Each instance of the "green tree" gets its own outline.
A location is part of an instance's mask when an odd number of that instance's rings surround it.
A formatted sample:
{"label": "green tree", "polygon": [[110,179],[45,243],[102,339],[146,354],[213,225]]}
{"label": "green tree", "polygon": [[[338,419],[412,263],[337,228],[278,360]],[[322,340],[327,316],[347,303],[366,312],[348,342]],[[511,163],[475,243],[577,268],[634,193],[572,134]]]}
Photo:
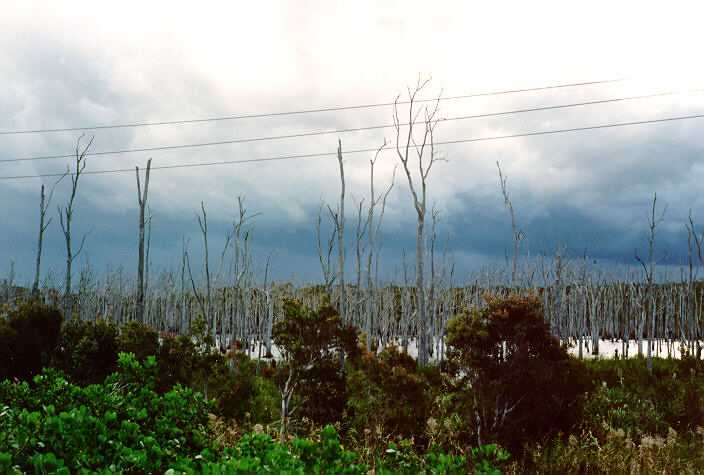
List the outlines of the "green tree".
{"label": "green tree", "polygon": [[345,378],[340,369],[341,362],[345,354],[355,357],[357,349],[357,331],[353,326],[343,324],[342,320],[327,298],[317,311],[304,307],[300,302],[286,298],[283,303],[284,316],[273,328],[273,340],[281,352],[283,363],[279,365],[275,378],[281,395],[281,424],[279,438],[283,440],[287,433],[290,416],[303,401],[316,409],[308,414],[317,422],[325,422],[342,414],[346,404]]}
{"label": "green tree", "polygon": [[56,366],[70,376],[71,381],[76,384],[98,384],[117,369],[117,360],[119,349],[117,340],[119,333],[118,327],[113,323],[104,321],[101,317],[93,321],[74,319],[70,322],[64,324],[61,330],[60,345],[57,357]]}
{"label": "green tree", "polygon": [[42,368],[50,365],[56,353],[63,318],[60,311],[55,308],[44,307],[35,302],[25,302],[20,305],[18,309],[8,309],[6,315],[0,315],[0,380],[4,379],[17,378],[21,380],[27,380],[40,373]]}
{"label": "green tree", "polygon": [[490,442],[499,442],[515,453],[520,452],[524,441],[528,439],[534,440],[557,430],[566,431],[579,420],[582,401],[581,395],[590,387],[584,367],[569,356],[557,339],[550,334],[548,325],[543,318],[540,300],[535,297],[513,295],[505,298],[485,297],[486,306],[461,313],[449,322],[447,339],[449,361],[472,396],[477,426],[477,441],[480,446]]}

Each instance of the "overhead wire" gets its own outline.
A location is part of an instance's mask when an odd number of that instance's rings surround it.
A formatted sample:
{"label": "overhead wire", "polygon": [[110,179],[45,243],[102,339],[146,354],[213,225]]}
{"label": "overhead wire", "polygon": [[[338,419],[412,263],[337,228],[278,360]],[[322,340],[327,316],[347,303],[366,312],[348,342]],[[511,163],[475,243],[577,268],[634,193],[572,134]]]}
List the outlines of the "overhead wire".
{"label": "overhead wire", "polygon": [[[85,156],[97,156],[182,149],[256,142],[336,134],[392,128],[394,124],[370,126],[323,131],[307,132],[274,136],[258,137],[200,143],[160,146],[86,153]],[[493,117],[508,115],[544,111],[627,101],[681,94],[703,92],[704,88],[692,89],[633,96],[572,103],[512,110],[461,116],[441,119],[443,122]],[[71,158],[74,154],[39,156],[18,158],[0,159],[0,163]],[[405,126],[410,124],[399,124]]]}
{"label": "overhead wire", "polygon": [[[434,145],[445,145],[525,137],[582,131],[666,122],[693,119],[704,118],[704,114],[692,115],[655,119],[617,123],[559,129],[493,136],[462,139],[434,142]],[[337,152],[324,152],[318,153],[259,158],[187,164],[153,166],[150,170],[187,168],[245,163],[276,161],[295,159],[312,158],[337,155]],[[9,176],[0,176],[0,180],[36,178],[57,177],[65,175],[67,173],[44,174]],[[100,174],[130,172],[134,172],[133,168],[111,170],[83,171],[82,174]],[[378,148],[347,150],[345,154],[376,152]],[[394,148],[389,148],[385,150],[394,150]]]}
{"label": "overhead wire", "polygon": [[[223,117],[178,120],[134,123],[77,127],[35,129],[21,130],[0,131],[0,135],[8,135],[80,131],[156,126],[236,120],[306,114],[360,109],[390,106],[396,104],[409,104],[409,100],[400,101],[346,106],[266,113],[227,116]],[[612,79],[573,83],[517,89],[497,91],[427,99],[417,99],[413,101],[417,103],[453,100],[528,92],[573,87],[586,86],[626,81],[630,78],[618,78]]]}

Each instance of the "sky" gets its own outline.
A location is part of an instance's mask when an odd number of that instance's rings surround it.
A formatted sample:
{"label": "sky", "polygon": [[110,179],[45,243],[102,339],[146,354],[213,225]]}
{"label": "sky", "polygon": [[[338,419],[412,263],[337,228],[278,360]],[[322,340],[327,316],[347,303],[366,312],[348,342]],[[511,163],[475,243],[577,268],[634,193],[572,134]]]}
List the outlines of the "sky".
{"label": "sky", "polygon": [[[345,132],[341,130],[392,125],[394,99],[406,100],[419,81],[430,79],[417,98],[440,99],[434,137],[436,158],[427,180],[428,209],[438,209],[437,246],[454,255],[456,280],[464,279],[480,266],[502,264],[513,247],[510,217],[503,199],[496,162],[500,163],[523,240],[521,255],[553,254],[562,245],[576,258],[586,255],[604,264],[634,263],[634,252],[647,253],[648,211],[657,192],[656,213],[668,206],[656,237],[657,256],[668,250],[667,264],[676,267],[687,254],[686,216],[704,225],[704,133],[704,117],[566,132],[561,130],[704,115],[704,68],[700,60],[700,2],[670,2],[650,8],[647,2],[498,2],[332,1],[200,2],[197,8],[187,2],[0,2],[0,276],[8,276],[12,267],[18,283],[32,282],[37,247],[40,187],[51,189],[59,174],[75,168],[75,149],[92,141],[77,189],[72,224],[74,252],[86,232],[85,246],[73,265],[77,274],[84,265],[99,273],[122,267],[127,274],[136,273],[139,212],[135,171],[153,159],[148,201],[153,214],[149,261],[154,272],[179,268],[185,239],[195,275],[203,275],[203,240],[196,216],[202,204],[207,212],[211,267],[217,268],[226,233],[238,215],[237,198],[243,196],[253,245],[253,267],[260,279],[270,253],[270,277],[302,283],[320,282],[322,276],[316,248],[316,224],[322,203],[322,237],[330,236],[332,223],[327,208],[339,205],[340,181],[336,150],[341,140],[346,184],[347,280],[354,278],[356,206],[360,201],[365,214],[369,201],[370,160],[380,145],[397,141],[394,127]],[[408,182],[392,145],[375,162],[375,188],[379,194],[393,182],[380,230],[380,275],[399,280],[404,253],[414,255],[417,219]],[[70,178],[57,184],[46,216],[52,220],[44,236],[42,277],[63,275],[67,250],[56,210],[70,199]],[[97,127],[230,117],[237,119],[126,127]],[[611,102],[527,112],[514,111],[607,100]],[[184,145],[238,141],[230,144],[190,147]],[[400,104],[398,113],[406,121],[408,104]],[[101,154],[107,152],[156,148],[161,150]],[[417,187],[417,162],[411,164]]]}

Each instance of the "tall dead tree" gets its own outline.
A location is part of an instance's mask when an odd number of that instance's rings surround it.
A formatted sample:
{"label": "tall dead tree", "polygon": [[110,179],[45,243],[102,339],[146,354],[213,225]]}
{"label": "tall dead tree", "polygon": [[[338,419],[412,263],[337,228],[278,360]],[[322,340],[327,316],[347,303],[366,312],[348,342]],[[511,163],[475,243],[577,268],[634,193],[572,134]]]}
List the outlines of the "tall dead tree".
{"label": "tall dead tree", "polygon": [[64,174],[53,184],[48,197],[45,201],[45,188],[43,183],[41,187],[40,200],[40,217],[37,252],[34,283],[32,289],[32,297],[36,299],[39,295],[39,289],[40,267],[43,242],[43,234],[51,223],[52,217],[45,223],[46,212],[49,208],[55,187],[66,175]]}
{"label": "tall dead tree", "polygon": [[[667,204],[658,218],[656,218],[656,205],[657,195],[655,192],[650,213],[646,212],[646,218],[648,222],[649,232],[647,237],[648,243],[648,263],[639,257],[637,250],[634,250],[634,255],[643,268],[647,286],[646,288],[648,303],[644,314],[642,314],[640,327],[642,332],[643,319],[648,315],[650,316],[650,325],[648,338],[647,365],[650,372],[652,372],[652,351],[655,328],[656,311],[655,304],[653,284],[654,276],[654,265],[664,260],[668,256],[667,252],[658,259],[653,256],[654,239],[657,226],[663,221],[667,208]],[[640,346],[639,347],[639,354],[642,354]]]}
{"label": "tall dead tree", "polygon": [[[694,284],[697,280],[697,276],[700,264],[704,261],[702,254],[701,244],[704,239],[704,232],[698,235],[695,230],[695,225],[690,208],[688,216],[688,220],[685,222],[688,235],[688,264],[689,270],[688,275],[686,297],[685,295],[686,308],[684,313],[686,323],[681,326],[681,342],[683,345],[686,338],[689,352],[693,354],[695,341],[699,344],[695,335],[694,326],[696,307],[696,297]],[[696,247],[696,259],[693,258],[693,253]],[[688,328],[685,336],[684,328]]]}
{"label": "tall dead tree", "polygon": [[214,340],[216,336],[216,327],[214,323],[211,319],[212,311],[211,313],[212,304],[210,296],[210,279],[207,232],[207,215],[202,201],[201,206],[203,214],[202,218],[197,212],[195,213],[204,238],[205,258],[206,288],[206,295],[202,297],[196,287],[195,280],[192,274],[190,263],[190,258],[187,249],[187,242],[184,248],[185,259],[191,285],[194,295],[200,308],[202,317],[212,334]]}
{"label": "tall dead tree", "polygon": [[[386,200],[394,184],[396,168],[393,171],[391,183],[385,193],[378,197],[375,196],[374,185],[374,167],[379,154],[387,144],[385,139],[384,144],[378,149],[373,159],[370,159],[370,202],[367,221],[368,231],[368,247],[365,278],[366,278],[366,311],[364,329],[367,337],[366,342],[367,350],[371,350],[372,339],[373,287],[373,281],[371,268],[374,251],[375,241],[384,215]],[[374,222],[374,209],[381,199],[381,212],[376,222]]]}
{"label": "tall dead tree", "polygon": [[81,174],[85,168],[86,164],[86,155],[93,141],[93,137],[83,149],[81,149],[81,141],[83,135],[78,139],[75,151],[75,170],[72,174],[67,166],[67,173],[70,177],[71,181],[71,193],[67,205],[63,207],[58,206],[58,212],[60,220],[60,224],[65,238],[67,252],[65,281],[64,300],[63,304],[64,310],[64,316],[69,317],[71,308],[71,269],[73,260],[79,255],[83,248],[84,243],[88,233],[83,235],[79,249],[74,253],[71,246],[71,224],[73,213],[73,205],[75,200],[78,183]]}
{"label": "tall dead tree", "polygon": [[[417,107],[416,97],[430,81],[430,78],[422,82],[419,77],[414,90],[408,89],[408,123],[402,123],[399,114],[399,104],[400,94],[396,99],[394,105],[393,120],[396,133],[396,151],[405,171],[417,216],[416,278],[415,283],[416,309],[418,340],[418,363],[420,367],[428,366],[428,328],[424,280],[425,243],[425,220],[427,196],[427,182],[430,170],[435,162],[441,159],[434,149],[434,131],[438,121],[436,115],[439,109],[440,96],[431,108],[427,104],[421,107]],[[417,159],[418,173],[415,177],[410,168],[415,165]],[[422,127],[419,134],[418,126]]]}
{"label": "tall dead tree", "polygon": [[516,287],[517,256],[523,232],[517,229],[513,208],[506,185],[506,178],[503,174],[498,161],[496,162],[499,173],[501,188],[505,203],[510,215],[513,234],[513,253],[511,279],[511,287]]}
{"label": "tall dead tree", "polygon": [[[144,300],[146,300],[146,296],[148,293],[149,285],[149,272],[150,266],[149,255],[151,235],[151,225],[153,216],[152,211],[150,207],[148,207],[147,228],[147,240],[145,254],[144,289],[143,291],[145,296]],[[150,312],[147,312],[147,319],[149,319]]]}
{"label": "tall dead tree", "polygon": [[324,280],[324,287],[329,296],[332,297],[332,285],[336,277],[336,272],[334,262],[331,262],[331,256],[334,245],[336,230],[334,227],[333,232],[329,239],[326,240],[324,249],[321,235],[322,213],[324,202],[321,201],[319,208],[317,223],[317,248],[318,253]]}
{"label": "tall dead tree", "polygon": [[[225,253],[228,246],[234,248],[233,264],[234,280],[234,315],[230,315],[230,341],[235,342],[235,327],[237,323],[242,323],[246,312],[242,301],[243,287],[244,279],[251,270],[252,256],[252,227],[247,223],[259,214],[248,214],[247,210],[244,206],[244,198],[238,195],[238,221],[233,221],[232,230],[227,236],[225,246],[221,255],[221,259],[216,279],[216,283],[219,279]],[[220,334],[225,335],[224,327]],[[230,243],[234,237],[234,246]],[[231,371],[234,367],[231,359]]]}
{"label": "tall dead tree", "polygon": [[347,316],[345,292],[344,266],[345,252],[343,239],[345,219],[345,208],[344,204],[345,196],[345,183],[343,162],[341,144],[341,140],[338,139],[337,157],[340,171],[341,189],[339,208],[338,213],[334,214],[335,226],[337,233],[338,261],[340,294],[339,299],[339,314],[342,318],[344,323],[348,322]]}
{"label": "tall dead tree", "polygon": [[140,186],[139,167],[135,167],[136,171],[138,204],[140,209],[139,224],[138,274],[137,279],[137,322],[144,323],[145,292],[144,288],[145,240],[145,210],[147,202],[151,162],[151,157],[147,163],[143,193]]}
{"label": "tall dead tree", "polygon": [[355,236],[356,266],[356,278],[354,290],[354,319],[353,321],[355,325],[360,325],[359,320],[361,312],[361,307],[364,302],[364,299],[361,294],[362,256],[366,243],[362,243],[367,230],[367,222],[368,216],[362,217],[362,211],[364,202],[364,198],[358,203],[353,196],[353,199],[357,213],[357,224]]}

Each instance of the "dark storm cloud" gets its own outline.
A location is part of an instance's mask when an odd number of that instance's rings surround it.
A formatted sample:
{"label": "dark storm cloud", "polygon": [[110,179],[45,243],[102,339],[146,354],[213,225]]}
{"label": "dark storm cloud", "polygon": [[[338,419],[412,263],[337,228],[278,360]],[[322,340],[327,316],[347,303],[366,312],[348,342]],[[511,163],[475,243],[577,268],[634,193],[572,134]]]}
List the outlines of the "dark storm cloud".
{"label": "dark storm cloud", "polygon": [[[633,61],[654,61],[655,48],[649,55],[628,49],[608,36],[578,43],[579,32],[559,31],[575,41],[556,45],[548,27],[523,31],[518,23],[516,37],[503,38],[490,32],[491,9],[455,4],[452,18],[433,9],[411,8],[402,19],[393,8],[321,6],[317,14],[287,5],[275,13],[256,9],[229,15],[156,6],[134,16],[129,9],[103,10],[87,4],[67,11],[27,7],[3,16],[0,44],[5,53],[0,61],[0,131],[217,117],[392,101],[425,70],[436,74],[425,97],[435,97],[443,86],[448,96],[620,76],[625,51]],[[520,228],[525,231],[532,255],[568,242],[576,257],[586,249],[594,258],[621,262],[643,247],[647,223],[644,215],[657,191],[659,206],[669,205],[657,242],[677,257],[685,250],[684,221],[689,209],[704,222],[702,119],[687,121],[442,146],[437,147],[449,160],[436,165],[430,175],[428,203],[441,209],[437,242],[448,242],[467,272],[472,261],[502,262],[512,245],[510,222],[501,195],[495,161],[501,162]],[[315,282],[321,276],[315,246],[315,226],[320,199],[334,207],[339,195],[338,164],[333,156],[251,164],[152,171],[149,204],[154,212],[151,256],[155,269],[180,267],[182,238],[188,238],[194,268],[202,273],[202,238],[194,215],[203,200],[209,219],[213,261],[218,258],[225,233],[235,217],[236,196],[245,196],[247,209],[254,215],[254,242],[260,269],[272,247],[277,251],[272,270],[277,276]],[[352,154],[351,149],[374,148],[395,137],[392,128],[243,144],[88,157],[87,171],[141,168],[151,156],[155,166],[334,152],[342,139],[347,183],[347,237],[352,247],[355,223],[352,198],[368,200],[370,154]],[[322,113],[181,125],[87,131],[94,152],[295,134],[392,123],[392,109],[386,107]],[[123,264],[128,271],[134,269],[137,227],[135,172],[81,176],[74,220],[76,237],[90,230],[84,251],[96,269]],[[702,93],[665,98],[439,123],[437,141],[449,141],[703,113]],[[28,277],[33,270],[40,184],[52,185],[54,178],[0,181],[4,218],[0,224],[0,267],[12,261]],[[667,82],[657,88],[624,83],[441,102],[440,116],[445,118],[658,92],[678,88]],[[410,259],[415,247],[415,214],[405,175],[398,169],[382,226],[382,275],[397,277],[405,249]],[[0,159],[73,153],[80,132],[0,136]],[[48,216],[55,218],[46,235],[44,268],[62,272],[65,253],[55,205],[66,203],[70,183],[66,178],[57,188]],[[63,172],[70,159],[0,163],[0,176]],[[377,194],[389,185],[396,155],[385,151],[377,164]],[[545,43],[568,49],[543,54]],[[353,268],[354,248],[348,247],[348,270]],[[330,230],[329,214],[324,213],[324,228]],[[635,24],[636,34],[648,30]],[[74,28],[80,17],[84,29]]]}

